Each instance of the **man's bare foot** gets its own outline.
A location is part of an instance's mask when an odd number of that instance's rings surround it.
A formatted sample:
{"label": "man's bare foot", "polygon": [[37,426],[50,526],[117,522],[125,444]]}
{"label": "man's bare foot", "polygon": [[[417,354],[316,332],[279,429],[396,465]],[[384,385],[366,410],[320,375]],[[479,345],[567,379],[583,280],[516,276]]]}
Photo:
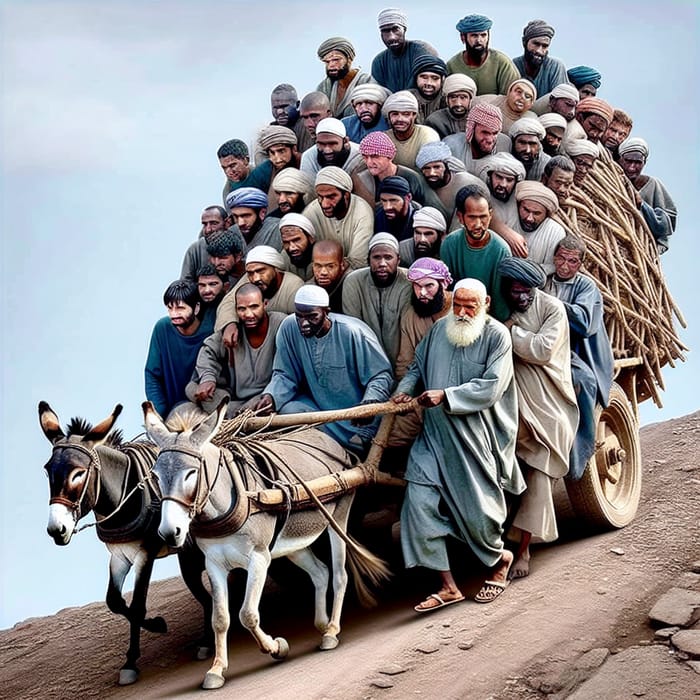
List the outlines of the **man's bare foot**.
{"label": "man's bare foot", "polygon": [[510,550],[504,549],[501,559],[494,569],[491,578],[491,580],[503,583],[508,583],[510,569],[513,563],[514,557],[513,553]]}
{"label": "man's bare foot", "polygon": [[522,553],[515,562],[512,567],[510,573],[510,579],[523,578],[529,575],[530,552],[528,546]]}

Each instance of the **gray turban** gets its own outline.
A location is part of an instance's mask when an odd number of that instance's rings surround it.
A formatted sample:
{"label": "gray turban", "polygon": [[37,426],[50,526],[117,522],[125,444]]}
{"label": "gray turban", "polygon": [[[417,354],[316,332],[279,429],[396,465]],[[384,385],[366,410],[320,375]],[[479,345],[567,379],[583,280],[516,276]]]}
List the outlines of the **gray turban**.
{"label": "gray turban", "polygon": [[621,143],[619,147],[619,155],[621,156],[630,152],[640,152],[646,160],[649,155],[649,147],[646,141],[639,137],[630,137]]}
{"label": "gray turban", "polygon": [[322,185],[327,185],[332,186],[344,191],[351,192],[353,187],[352,178],[346,171],[336,166],[327,166],[320,169],[316,176],[315,182],[315,186]]}
{"label": "gray turban", "polygon": [[392,248],[398,253],[399,251],[399,244],[397,239],[392,234],[385,232],[378,232],[370,240],[368,246],[368,251],[371,251],[375,247],[379,245],[386,245]]}
{"label": "gray turban", "polygon": [[508,133],[511,138],[514,139],[520,135],[536,135],[541,141],[546,136],[546,132],[545,128],[537,118],[531,117],[524,117],[515,121],[511,126]]}
{"label": "gray turban", "polygon": [[502,277],[511,279],[521,283],[531,288],[535,287],[540,288],[546,283],[546,276],[542,267],[538,264],[530,260],[516,257],[508,257],[501,260],[498,266],[498,271]]}
{"label": "gray turban", "polygon": [[425,206],[415,212],[413,216],[412,223],[413,228],[422,227],[433,229],[440,232],[445,232],[447,228],[447,224],[443,215],[438,209],[429,206]]}
{"label": "gray turban", "polygon": [[259,140],[262,149],[266,150],[272,146],[277,145],[285,145],[296,146],[298,142],[297,136],[293,130],[283,126],[275,125],[268,125],[261,130]]}
{"label": "gray turban", "polygon": [[272,187],[275,192],[295,192],[303,194],[306,202],[306,196],[312,193],[314,185],[313,181],[310,175],[295,168],[284,168],[280,173],[276,175],[272,182]]}
{"label": "gray turban", "polygon": [[405,13],[398,8],[386,8],[379,12],[377,19],[379,29],[390,26],[397,25],[407,28],[407,17]]}
{"label": "gray turban", "polygon": [[401,112],[404,111],[410,111],[418,113],[418,103],[417,99],[412,93],[407,90],[403,90],[394,93],[388,97],[384,103],[382,111],[386,115],[393,111]]}
{"label": "gray turban", "polygon": [[331,37],[323,42],[317,49],[317,55],[321,60],[331,51],[336,50],[342,53],[352,62],[356,55],[354,47],[350,41],[343,37]]}
{"label": "gray turban", "polygon": [[507,152],[499,152],[483,159],[483,164],[480,168],[478,174],[480,178],[486,182],[489,174],[493,172],[498,172],[510,175],[516,178],[516,183],[525,179],[526,173],[523,163]]}
{"label": "gray turban", "polygon": [[531,39],[538,37],[544,37],[553,38],[555,32],[554,28],[543,20],[532,20],[527,24],[523,30],[523,35],[522,40],[524,45]]}
{"label": "gray turban", "polygon": [[448,145],[442,141],[438,141],[425,144],[420,148],[416,156],[416,165],[420,170],[428,163],[440,161],[444,162],[450,158],[452,154]]}
{"label": "gray turban", "polygon": [[452,93],[463,91],[469,93],[473,98],[477,92],[477,86],[474,80],[470,77],[460,73],[454,73],[446,77],[443,85],[442,92],[444,95],[448,95]]}
{"label": "gray turban", "polygon": [[250,249],[247,254],[245,261],[246,265],[250,263],[259,263],[269,265],[281,270],[285,269],[285,262],[280,252],[273,247],[268,245],[259,245]]}
{"label": "gray turban", "polygon": [[367,101],[376,103],[382,105],[390,94],[390,91],[380,85],[371,83],[364,83],[366,84],[357,85],[351,92],[350,99],[353,104],[357,101]]}

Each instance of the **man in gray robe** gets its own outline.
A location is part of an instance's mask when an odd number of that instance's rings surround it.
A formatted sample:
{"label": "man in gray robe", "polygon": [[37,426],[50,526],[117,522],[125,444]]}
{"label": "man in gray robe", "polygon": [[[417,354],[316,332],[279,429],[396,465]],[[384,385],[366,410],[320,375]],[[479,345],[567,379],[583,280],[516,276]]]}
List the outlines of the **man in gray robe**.
{"label": "man in gray robe", "polygon": [[522,39],[523,55],[513,58],[513,62],[522,77],[528,79],[534,84],[539,95],[550,93],[558,84],[567,82],[566,68],[562,61],[549,55],[549,48],[555,32],[554,28],[542,20],[532,20],[524,27]]}
{"label": "man in gray robe", "polygon": [[230,193],[226,198],[226,207],[230,213],[236,229],[240,231],[249,249],[259,245],[271,246],[281,252],[282,247],[278,224],[279,220],[267,217],[268,199],[266,192],[254,187],[242,187]]}
{"label": "man in gray robe", "polygon": [[503,528],[507,513],[505,491],[518,495],[526,488],[515,457],[517,426],[517,399],[513,373],[512,347],[507,329],[487,314],[489,300],[484,285],[477,280],[467,279],[456,283],[453,298],[453,312],[436,322],[417,347],[414,361],[399,384],[393,400],[397,403],[407,402],[420,383],[426,388],[418,397],[418,403],[424,407],[424,428],[412,447],[405,477],[408,483],[401,515],[401,541],[406,567],[422,566],[440,572],[441,589],[414,608],[420,613],[465,599],[451,574],[445,539],[451,536],[467,544],[492,574],[476,596],[477,602],[490,603],[506,589],[513,554],[504,548]]}
{"label": "man in gray robe", "polygon": [[225,209],[217,205],[212,205],[205,208],[201,215],[201,228],[198,238],[188,248],[184,256],[181,270],[180,279],[192,281],[196,281],[196,274],[201,267],[210,261],[206,249],[207,242],[213,235],[226,229],[225,221],[227,214]]}

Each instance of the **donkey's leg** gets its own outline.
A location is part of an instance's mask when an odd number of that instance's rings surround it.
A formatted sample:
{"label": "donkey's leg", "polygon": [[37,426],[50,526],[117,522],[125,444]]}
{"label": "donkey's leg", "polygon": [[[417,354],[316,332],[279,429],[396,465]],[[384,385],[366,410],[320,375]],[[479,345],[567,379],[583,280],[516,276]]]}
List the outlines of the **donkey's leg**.
{"label": "donkey's leg", "polygon": [[314,555],[310,548],[306,548],[293,553],[288,554],[287,558],[308,574],[312,580],[315,590],[315,613],[314,624],[317,630],[323,634],[327,631],[329,621],[327,607],[327,593],[329,578],[328,568]]}
{"label": "donkey's leg", "polygon": [[213,605],[211,622],[213,629],[215,645],[215,655],[212,665],[204,678],[202,685],[203,689],[214,689],[222,687],[226,683],[223,675],[228,666],[227,634],[230,623],[230,618],[228,606],[228,568],[216,564],[211,558],[207,556],[207,571],[212,588]]}
{"label": "donkey's leg", "polygon": [[177,553],[181,574],[189,590],[202,607],[204,630],[203,637],[198,641],[197,659],[201,660],[207,658],[211,655],[214,645],[214,635],[212,625],[212,598],[202,581],[202,573],[205,568],[205,558],[203,552],[193,543],[187,545]]}

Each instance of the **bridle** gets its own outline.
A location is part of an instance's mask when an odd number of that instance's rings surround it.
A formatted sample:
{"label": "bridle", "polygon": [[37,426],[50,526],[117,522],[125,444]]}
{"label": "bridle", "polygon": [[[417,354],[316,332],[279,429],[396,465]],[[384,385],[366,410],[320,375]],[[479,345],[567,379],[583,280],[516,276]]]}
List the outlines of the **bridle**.
{"label": "bridle", "polygon": [[49,505],[58,504],[66,506],[73,513],[76,523],[82,511],[82,504],[88,489],[90,479],[94,472],[97,472],[96,483],[95,504],[99,499],[101,488],[101,481],[100,476],[101,468],[101,464],[99,456],[95,449],[86,447],[78,443],[66,443],[53,446],[52,454],[55,454],[58,450],[69,449],[74,449],[87,455],[89,459],[87,470],[87,475],[81,492],[77,500],[73,501],[60,495],[50,498]]}

